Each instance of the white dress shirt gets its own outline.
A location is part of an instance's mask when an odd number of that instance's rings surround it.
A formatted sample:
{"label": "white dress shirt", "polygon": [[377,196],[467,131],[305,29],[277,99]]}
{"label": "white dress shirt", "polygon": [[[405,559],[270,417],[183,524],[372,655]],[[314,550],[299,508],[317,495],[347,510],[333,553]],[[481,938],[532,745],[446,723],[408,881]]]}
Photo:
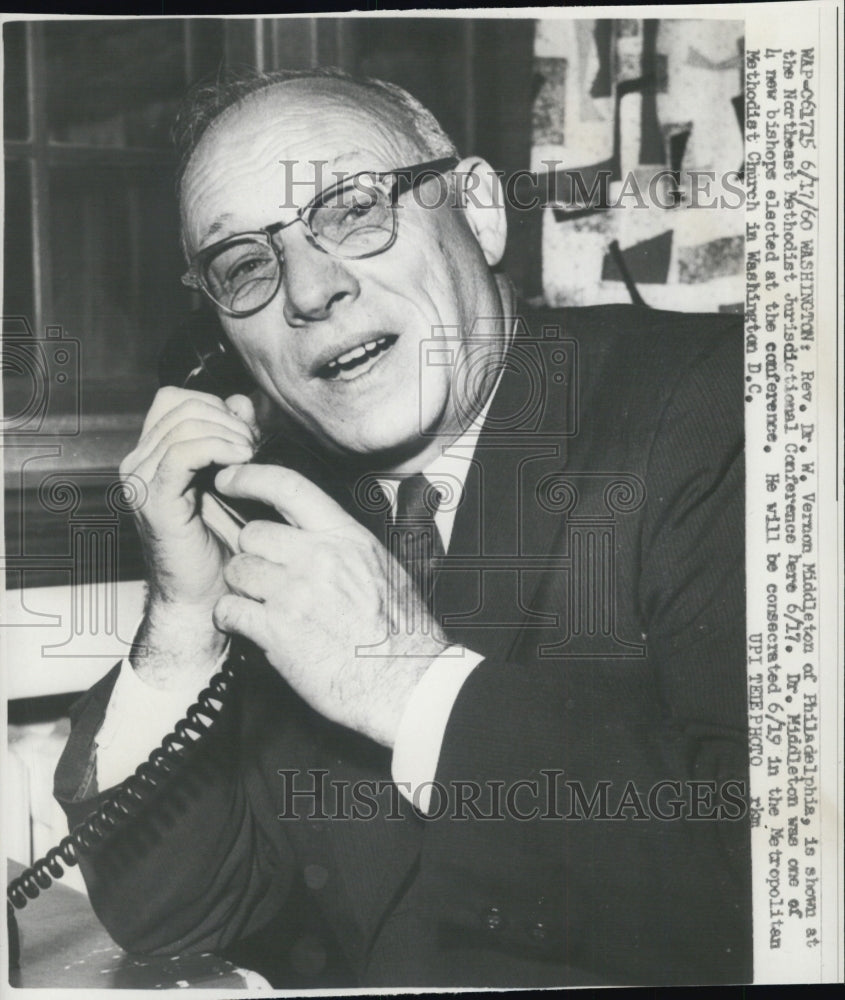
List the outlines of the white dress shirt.
{"label": "white dress shirt", "polygon": [[[401,793],[422,812],[429,811],[433,781],[448,720],[461,687],[483,656],[462,646],[453,645],[441,651],[414,688],[399,724],[392,757],[392,777]],[[160,690],[143,682],[125,658],[96,740],[98,788],[104,790],[128,777],[174,727],[198,694],[196,689]],[[422,472],[434,486],[446,487],[447,499],[434,514],[434,520],[442,539],[444,551],[448,552],[456,512],[480,431],[495,393],[495,387],[484,408],[464,434],[440,453]],[[395,506],[395,481],[386,476],[381,484]],[[219,669],[226,653],[209,670],[209,678]]]}

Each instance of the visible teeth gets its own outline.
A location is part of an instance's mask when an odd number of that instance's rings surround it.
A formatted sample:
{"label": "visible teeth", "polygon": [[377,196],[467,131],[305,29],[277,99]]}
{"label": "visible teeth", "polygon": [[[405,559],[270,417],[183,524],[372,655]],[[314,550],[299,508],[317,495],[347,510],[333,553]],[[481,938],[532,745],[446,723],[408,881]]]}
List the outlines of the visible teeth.
{"label": "visible teeth", "polygon": [[326,363],[326,369],[334,375],[339,371],[345,371],[351,366],[355,368],[368,358],[374,357],[387,347],[389,342],[389,336],[383,336],[349,350]]}
{"label": "visible teeth", "polygon": [[327,367],[331,368],[335,367],[339,364],[344,364],[354,360],[362,358],[365,354],[373,351],[378,347],[383,347],[386,343],[388,337],[384,336],[375,340],[350,350],[332,360],[327,363]]}
{"label": "visible teeth", "polygon": [[359,346],[337,357],[336,360],[338,363],[343,364],[365,355],[366,351],[364,346]]}

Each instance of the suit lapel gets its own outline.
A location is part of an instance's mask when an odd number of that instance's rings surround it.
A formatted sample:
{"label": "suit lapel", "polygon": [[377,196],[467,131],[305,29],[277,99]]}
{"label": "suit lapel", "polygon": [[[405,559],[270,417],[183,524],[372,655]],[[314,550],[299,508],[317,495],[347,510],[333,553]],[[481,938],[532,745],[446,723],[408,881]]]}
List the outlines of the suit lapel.
{"label": "suit lapel", "polygon": [[533,609],[532,598],[544,575],[548,575],[555,539],[565,528],[562,472],[566,463],[567,439],[574,429],[575,344],[565,340],[559,327],[543,327],[540,339],[521,321],[505,360],[501,380],[475,449],[465,483],[463,500],[456,514],[451,543],[435,588],[435,612],[451,640],[491,657],[505,657],[527,629],[548,629],[556,624],[556,614]]}

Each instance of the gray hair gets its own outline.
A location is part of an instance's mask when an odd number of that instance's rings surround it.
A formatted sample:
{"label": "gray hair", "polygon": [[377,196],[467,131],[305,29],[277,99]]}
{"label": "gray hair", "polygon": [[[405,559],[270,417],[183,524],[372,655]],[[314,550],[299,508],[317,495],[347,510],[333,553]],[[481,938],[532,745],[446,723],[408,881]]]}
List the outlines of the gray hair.
{"label": "gray hair", "polygon": [[403,88],[393,83],[363,76],[357,76],[335,67],[317,67],[307,70],[280,70],[264,73],[251,70],[236,71],[212,82],[201,83],[190,90],[177,115],[172,134],[178,157],[177,190],[190,158],[206,131],[224,111],[246,100],[249,96],[274,85],[297,79],[327,78],[344,81],[377,92],[394,106],[408,127],[409,137],[413,139],[424,154],[434,159],[458,155],[455,145],[431,112]]}

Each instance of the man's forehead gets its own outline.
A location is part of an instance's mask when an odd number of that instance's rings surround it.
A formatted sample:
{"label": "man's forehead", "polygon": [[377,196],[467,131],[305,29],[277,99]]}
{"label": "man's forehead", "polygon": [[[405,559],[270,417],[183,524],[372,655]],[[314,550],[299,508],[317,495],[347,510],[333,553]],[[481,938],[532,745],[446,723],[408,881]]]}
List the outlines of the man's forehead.
{"label": "man's forehead", "polygon": [[224,111],[211,126],[195,152],[201,155],[233,143],[254,140],[257,146],[289,147],[290,159],[307,158],[334,161],[361,151],[407,152],[416,146],[408,116],[378,90],[347,80],[318,77],[285,81],[263,88]]}
{"label": "man's forehead", "polygon": [[341,173],[349,174],[362,170],[395,168],[420,159],[417,142],[409,136],[409,124],[395,105],[378,91],[349,81],[324,78],[296,79],[266,87],[229,108],[214,121],[196,147],[182,179],[180,195],[183,232],[188,246],[196,249],[214,235],[223,236],[232,231],[266,225],[275,213],[282,219],[279,209],[305,203]]}

